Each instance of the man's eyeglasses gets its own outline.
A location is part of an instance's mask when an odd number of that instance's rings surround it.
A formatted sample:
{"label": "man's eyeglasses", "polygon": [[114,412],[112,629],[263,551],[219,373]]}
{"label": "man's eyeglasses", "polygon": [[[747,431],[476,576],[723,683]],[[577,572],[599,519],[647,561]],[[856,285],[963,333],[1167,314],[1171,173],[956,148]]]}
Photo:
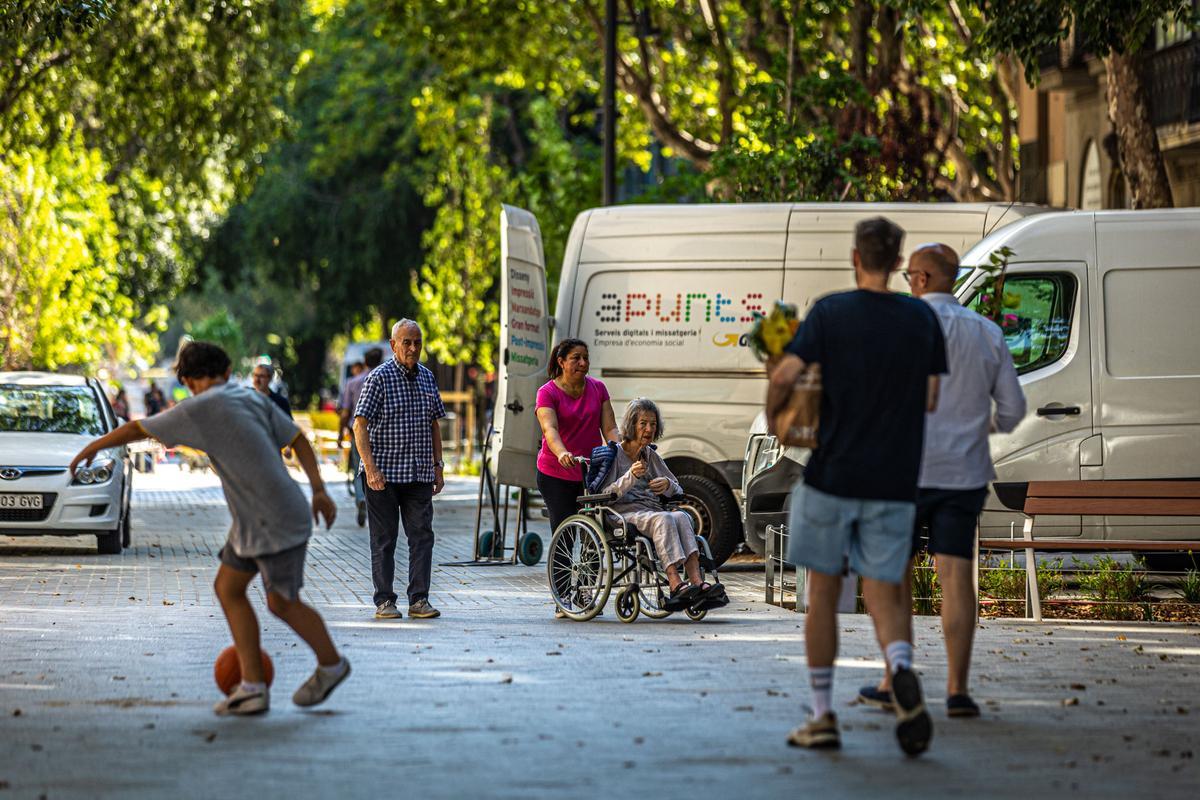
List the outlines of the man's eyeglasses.
{"label": "man's eyeglasses", "polygon": [[906,283],[911,284],[913,280],[914,276],[921,275],[928,275],[929,273],[922,271],[907,270],[901,273],[905,279]]}

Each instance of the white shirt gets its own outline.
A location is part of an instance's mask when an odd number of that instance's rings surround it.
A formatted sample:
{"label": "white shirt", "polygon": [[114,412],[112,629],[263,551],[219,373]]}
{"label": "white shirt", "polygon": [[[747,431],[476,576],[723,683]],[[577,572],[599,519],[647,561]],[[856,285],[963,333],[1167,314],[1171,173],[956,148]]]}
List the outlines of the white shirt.
{"label": "white shirt", "polygon": [[961,306],[952,294],[931,292],[921,298],[931,306],[938,318],[944,335],[949,373],[941,376],[937,410],[926,415],[922,461],[918,484],[920,488],[943,489],[976,489],[986,486],[995,476],[988,444],[991,429],[1007,433],[1014,429],[1026,413],[1026,403],[1011,356],[999,326],[977,313]]}

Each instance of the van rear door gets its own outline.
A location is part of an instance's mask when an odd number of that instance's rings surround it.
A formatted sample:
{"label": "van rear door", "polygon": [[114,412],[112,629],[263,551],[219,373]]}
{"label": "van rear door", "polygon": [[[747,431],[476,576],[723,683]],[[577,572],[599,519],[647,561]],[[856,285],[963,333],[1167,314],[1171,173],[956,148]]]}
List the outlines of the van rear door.
{"label": "van rear door", "polygon": [[[1024,518],[1021,512],[1029,480],[1080,480],[1082,460],[1087,458],[1085,442],[1093,435],[1092,367],[1088,271],[1083,261],[1010,264],[1004,287],[1004,316],[1002,328],[1025,392],[1028,414],[1012,433],[992,435],[990,444],[997,475],[981,518],[981,536],[1004,537],[1012,530],[1020,531]],[[1080,516],[1038,516],[1039,536],[1056,537],[1081,535]],[[959,295],[967,306],[978,310],[981,305],[983,277],[978,273]]]}
{"label": "van rear door", "polygon": [[499,483],[532,488],[536,486],[536,455],[540,445],[540,431],[535,414],[537,391],[546,379],[550,337],[545,267],[542,239],[536,218],[529,211],[503,204],[501,212],[501,268],[500,358],[489,465]]}

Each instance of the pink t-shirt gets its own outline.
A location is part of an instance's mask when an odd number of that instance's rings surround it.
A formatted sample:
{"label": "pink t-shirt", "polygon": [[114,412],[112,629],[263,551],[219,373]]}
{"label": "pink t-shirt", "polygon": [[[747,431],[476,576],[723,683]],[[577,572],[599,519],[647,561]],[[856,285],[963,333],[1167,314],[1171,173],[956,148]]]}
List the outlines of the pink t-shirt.
{"label": "pink t-shirt", "polygon": [[[586,376],[584,391],[578,398],[573,398],[566,393],[552,380],[543,385],[537,392],[536,408],[551,408],[556,412],[560,437],[566,447],[573,455],[590,457],[592,449],[604,443],[600,432],[603,404],[610,399],[604,383]],[[543,439],[537,460],[537,469],[545,475],[567,480],[582,480],[583,474],[579,466],[564,469]]]}

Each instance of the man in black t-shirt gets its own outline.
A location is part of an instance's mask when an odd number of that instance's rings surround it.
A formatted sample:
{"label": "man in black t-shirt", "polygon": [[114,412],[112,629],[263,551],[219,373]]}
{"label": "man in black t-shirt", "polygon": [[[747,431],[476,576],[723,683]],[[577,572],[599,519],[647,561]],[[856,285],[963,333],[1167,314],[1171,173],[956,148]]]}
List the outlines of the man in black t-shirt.
{"label": "man in black t-shirt", "polygon": [[805,364],[821,364],[822,393],[817,446],[792,497],[790,515],[790,561],[808,569],[808,611],[806,619],[806,645],[813,702],[813,718],[792,733],[789,744],[820,749],[840,746],[840,736],[831,701],[833,666],[837,651],[836,609],[845,562],[864,579],[863,592],[891,670],[900,746],[911,756],[926,750],[932,731],[918,679],[912,669],[912,649],[908,631],[909,610],[901,601],[900,589],[909,558],[926,411],[936,408],[937,376],[946,371],[945,348],[939,322],[926,303],[888,291],[889,274],[899,267],[903,230],[882,216],[857,224],[852,256],[858,290],[826,296],[815,303],[783,356],[772,366],[767,402],[769,420],[783,404]]}

